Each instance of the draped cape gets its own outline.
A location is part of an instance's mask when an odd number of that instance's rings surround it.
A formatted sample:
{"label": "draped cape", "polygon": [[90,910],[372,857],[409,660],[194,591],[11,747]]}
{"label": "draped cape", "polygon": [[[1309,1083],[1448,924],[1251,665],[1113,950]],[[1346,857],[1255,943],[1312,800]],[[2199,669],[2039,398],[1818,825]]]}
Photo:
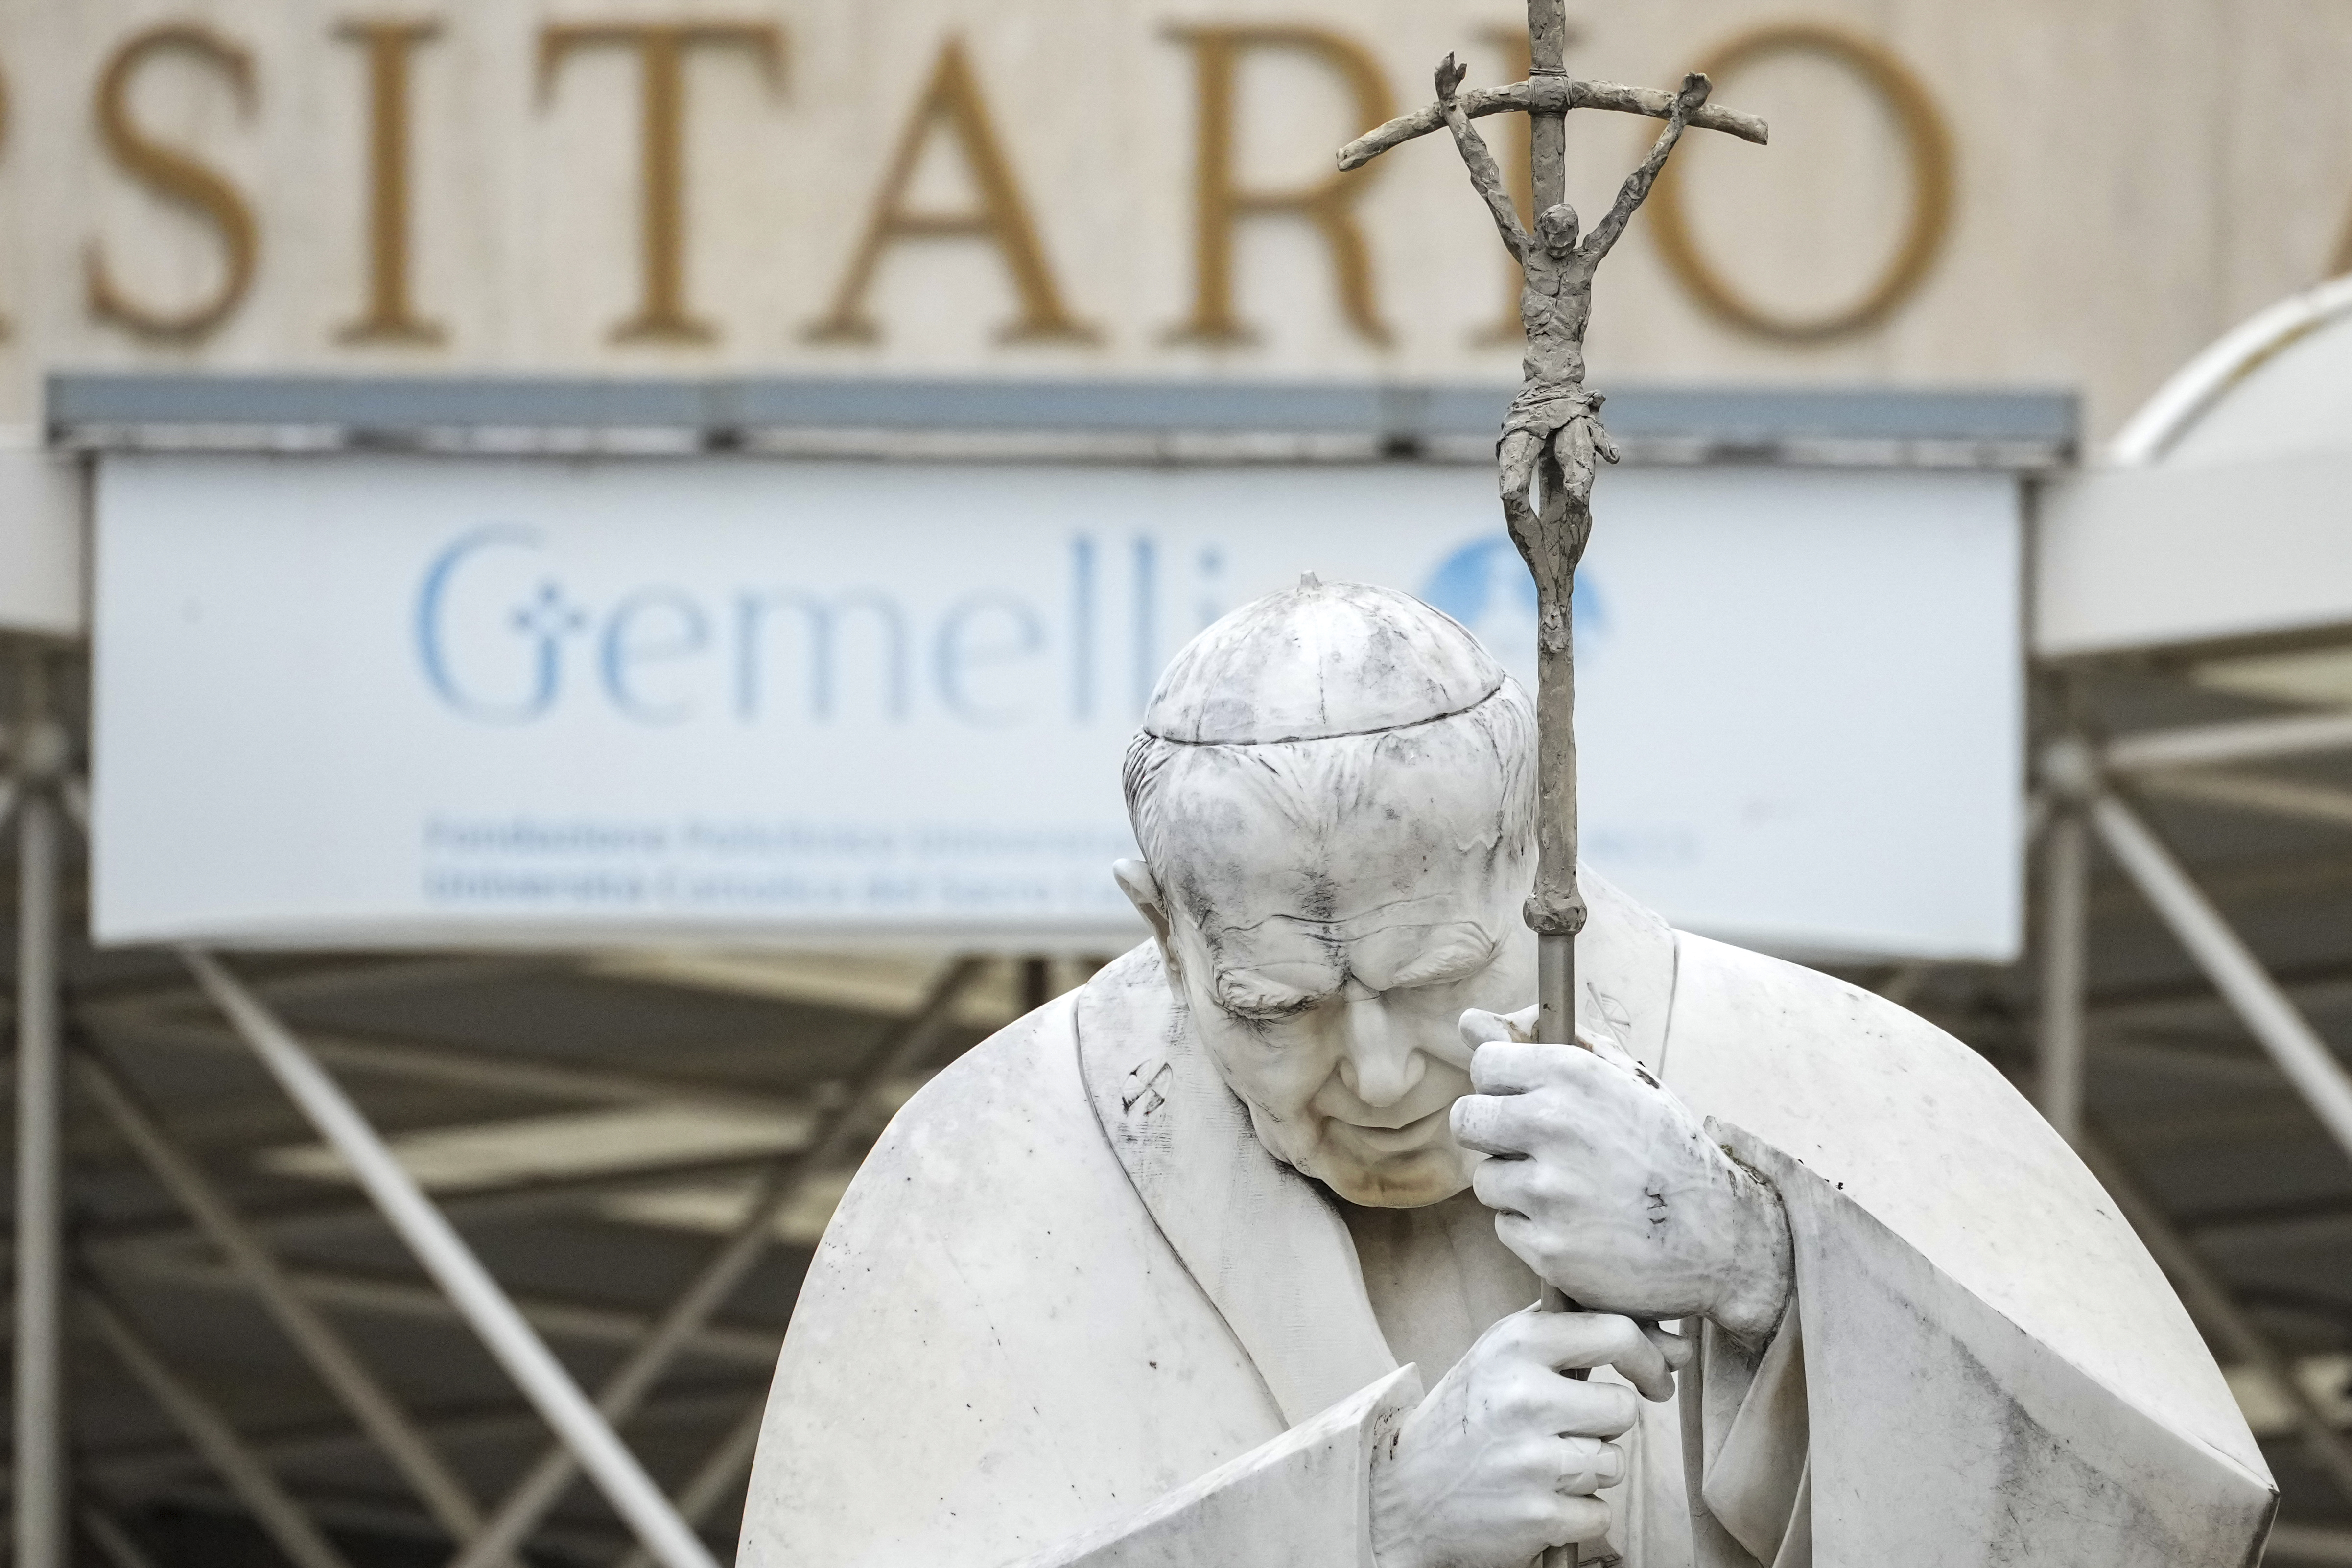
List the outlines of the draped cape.
{"label": "draped cape", "polygon": [[[1375,1568],[1365,1518],[1370,1456],[1423,1388],[1417,1369],[1398,1366],[1373,1316],[1347,1228],[1324,1189],[1269,1156],[1195,1039],[1149,944],[965,1055],[902,1108],[850,1186],[809,1269],[778,1365],[748,1498],[740,1562],[747,1568],[992,1568],[1016,1562],[1112,1568]],[[1796,1304],[1769,1345],[1746,1347],[1709,1330],[1699,1367],[1629,1437],[1633,1473],[1615,1490],[1612,1543],[1633,1568],[2251,1564],[2276,1501],[2269,1472],[2212,1360],[2168,1284],[2087,1169],[1992,1067],[1963,1044],[1885,1000],[1822,975],[1674,930],[1587,871],[1592,920],[1579,939],[1579,1031],[1613,1035],[1780,1189],[1796,1248]]]}

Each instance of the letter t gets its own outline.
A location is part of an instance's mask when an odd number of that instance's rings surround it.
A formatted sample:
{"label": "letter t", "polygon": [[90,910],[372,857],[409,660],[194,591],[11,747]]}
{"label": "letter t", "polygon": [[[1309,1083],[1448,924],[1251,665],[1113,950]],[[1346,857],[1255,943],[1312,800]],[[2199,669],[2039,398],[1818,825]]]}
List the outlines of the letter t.
{"label": "letter t", "polygon": [[634,49],[640,68],[641,294],[637,313],[613,329],[613,340],[709,341],[715,334],[709,323],[691,317],[685,303],[683,123],[685,105],[684,53],[696,46],[732,46],[751,50],[772,87],[782,87],[785,56],[785,37],[775,23],[709,21],[673,25],[602,24],[546,26],[541,33],[537,71],[541,93],[548,92],[558,67],[574,51],[604,46]]}

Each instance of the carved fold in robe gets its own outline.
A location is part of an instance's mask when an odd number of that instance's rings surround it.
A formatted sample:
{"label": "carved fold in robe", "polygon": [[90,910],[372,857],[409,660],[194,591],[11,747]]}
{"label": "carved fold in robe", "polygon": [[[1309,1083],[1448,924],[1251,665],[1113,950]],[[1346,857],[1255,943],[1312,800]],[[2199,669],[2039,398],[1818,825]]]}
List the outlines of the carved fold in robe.
{"label": "carved fold in robe", "polygon": [[[743,1568],[995,1568],[1006,1563],[1373,1568],[1366,1511],[1372,1448],[1422,1394],[1418,1371],[1398,1366],[1372,1314],[1348,1229],[1324,1190],[1267,1155],[1193,1038],[1149,946],[967,1054],[902,1108],[843,1200],[803,1284],[772,1394],[744,1520]],[[1674,1403],[1643,1406],[1610,1541],[1632,1568],[1885,1568],[1885,1564],[2248,1564],[2275,1505],[2268,1471],[2213,1363],[2168,1285],[2086,1170],[1999,1074],[1966,1047],[1891,1004],[1822,976],[1671,930],[1587,872],[1592,921],[1579,939],[1579,1030],[1613,1035],[1780,1188],[1796,1247],[1796,1301],[1769,1344],[1747,1347],[1711,1329]]]}

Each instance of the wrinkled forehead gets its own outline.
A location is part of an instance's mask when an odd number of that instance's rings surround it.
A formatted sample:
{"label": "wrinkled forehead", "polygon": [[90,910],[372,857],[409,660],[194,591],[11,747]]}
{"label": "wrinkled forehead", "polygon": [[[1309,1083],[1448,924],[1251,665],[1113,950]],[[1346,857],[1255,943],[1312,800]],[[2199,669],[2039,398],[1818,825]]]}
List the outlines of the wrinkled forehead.
{"label": "wrinkled forehead", "polygon": [[1433,947],[1491,949],[1524,894],[1525,870],[1498,766],[1451,747],[1411,743],[1359,748],[1355,756],[1274,760],[1265,748],[1218,748],[1224,755],[1195,757],[1166,782],[1171,794],[1151,857],[1174,909],[1220,971],[1273,969],[1328,975],[1336,966],[1374,983],[1411,972],[1415,951]]}
{"label": "wrinkled forehead", "polygon": [[1402,898],[1349,910],[1328,920],[1280,912],[1247,926],[1210,921],[1195,932],[1209,961],[1213,988],[1221,1003],[1234,1010],[1286,1011],[1298,1003],[1336,994],[1350,978],[1381,992],[1462,978],[1490,963],[1511,923],[1512,900],[1481,895],[1483,890],[1456,886],[1432,895]]}

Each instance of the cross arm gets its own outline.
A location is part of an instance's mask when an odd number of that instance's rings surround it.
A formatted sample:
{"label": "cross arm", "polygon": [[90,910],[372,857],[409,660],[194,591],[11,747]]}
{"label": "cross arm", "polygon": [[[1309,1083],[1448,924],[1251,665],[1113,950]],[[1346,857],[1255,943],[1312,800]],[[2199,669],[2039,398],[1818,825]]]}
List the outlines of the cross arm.
{"label": "cross arm", "polygon": [[[1578,108],[1606,109],[1664,120],[1671,115],[1675,94],[1665,90],[1558,77],[1457,93],[1456,101],[1470,119],[1502,112],[1560,112]],[[1338,165],[1343,172],[1360,168],[1382,152],[1444,126],[1442,107],[1433,103],[1370,131],[1340,150]],[[1763,119],[1708,103],[1689,119],[1693,127],[1722,131],[1759,145],[1769,141],[1769,128]]]}

